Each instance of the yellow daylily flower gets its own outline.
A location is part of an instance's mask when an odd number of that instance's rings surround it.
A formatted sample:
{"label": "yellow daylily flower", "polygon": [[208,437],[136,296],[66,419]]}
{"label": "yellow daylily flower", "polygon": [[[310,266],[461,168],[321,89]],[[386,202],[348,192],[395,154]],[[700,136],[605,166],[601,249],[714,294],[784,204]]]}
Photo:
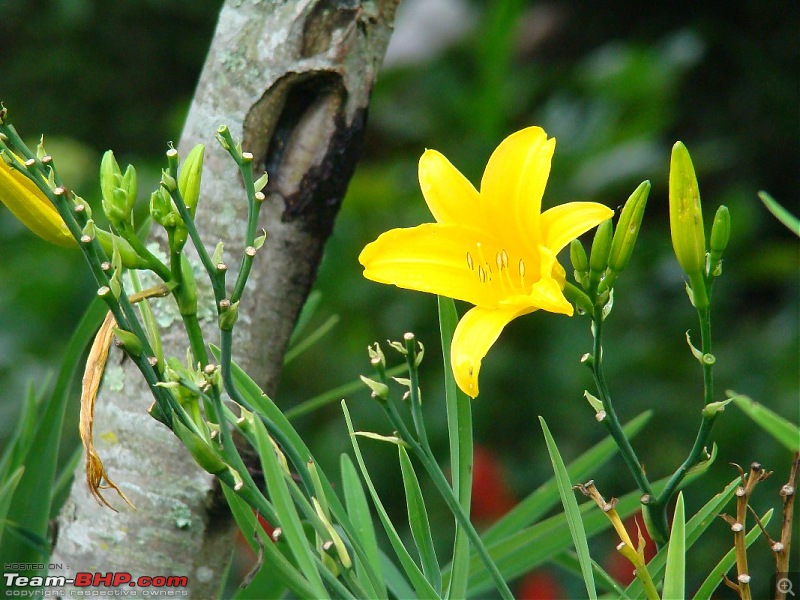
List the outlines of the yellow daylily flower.
{"label": "yellow daylily flower", "polygon": [[556,259],[557,253],[578,236],[612,216],[613,211],[604,205],[591,202],[572,202],[541,211],[541,202],[556,142],[539,127],[530,127],[510,135],[494,151],[486,166],[479,191],[438,151],[426,150],[419,162],[419,177],[422,193],[436,221],[411,228],[389,230],[366,246],[359,257],[366,278],[404,288],[451,297],[476,305],[460,319],[452,340],[451,359],[457,385],[470,397],[478,396],[478,376],[482,360],[507,324],[516,317],[541,309],[571,316],[574,308],[564,297],[565,271]]}
{"label": "yellow daylily flower", "polygon": [[4,204],[16,218],[35,234],[47,241],[63,247],[75,246],[76,242],[55,207],[29,178],[13,169],[0,159],[0,203]]}

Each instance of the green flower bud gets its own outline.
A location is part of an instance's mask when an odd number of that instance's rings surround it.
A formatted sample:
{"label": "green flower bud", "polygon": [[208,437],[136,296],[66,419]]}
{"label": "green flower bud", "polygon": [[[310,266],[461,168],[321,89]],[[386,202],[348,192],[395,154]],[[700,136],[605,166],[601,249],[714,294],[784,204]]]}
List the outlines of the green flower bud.
{"label": "green flower bud", "polygon": [[129,164],[122,178],[120,187],[126,192],[130,210],[132,210],[136,200],[138,191],[138,185],[136,172],[134,166]]}
{"label": "green flower bud", "polygon": [[150,203],[150,215],[156,222],[163,226],[167,227],[168,216],[172,214],[172,208],[171,199],[168,193],[162,188],[160,188],[151,194]]}
{"label": "green flower bud", "polygon": [[191,264],[185,254],[181,253],[181,264],[182,280],[181,287],[177,296],[177,300],[181,316],[189,315],[193,315],[197,313],[197,299],[198,295],[196,282],[194,276]]}
{"label": "green flower bud", "polygon": [[630,259],[640,228],[651,186],[650,181],[644,181],[639,185],[626,202],[622,210],[613,239],[608,260],[608,269],[618,274],[623,271]]}
{"label": "green flower bud", "polygon": [[179,419],[173,419],[173,431],[186,447],[199,466],[211,474],[216,474],[225,470],[227,466],[217,451],[206,441],[187,428]]}
{"label": "green flower bud", "polygon": [[123,348],[132,356],[140,356],[143,351],[143,346],[141,341],[134,333],[114,326],[113,331]]}
{"label": "green flower bud", "polygon": [[142,269],[147,268],[148,262],[137,254],[126,240],[123,239],[99,228],[95,228],[95,232],[98,240],[108,256],[113,256],[115,245],[123,266],[130,269]]}
{"label": "green flower bud", "polygon": [[587,254],[580,240],[574,239],[570,244],[569,250],[571,263],[573,267],[575,280],[584,288],[588,285],[588,277],[589,267]]}
{"label": "green flower bud", "polygon": [[122,176],[121,171],[112,151],[108,149],[103,156],[100,167],[100,181],[102,196],[105,201],[111,203],[113,200],[113,190],[119,186]]}
{"label": "green flower bud", "polygon": [[706,250],[703,219],[698,183],[691,158],[685,146],[677,141],[672,150],[669,180],[669,208],[672,243],[677,260],[688,276],[704,272]]}
{"label": "green flower bud", "polygon": [[228,331],[232,330],[238,318],[238,309],[239,301],[231,304],[229,300],[222,300],[220,303],[220,313],[218,319],[219,328],[224,331]]}
{"label": "green flower bud", "polygon": [[184,202],[193,218],[199,198],[204,155],[204,146],[200,144],[192,149],[182,165],[178,178],[178,187]]}
{"label": "green flower bud", "polygon": [[162,170],[161,185],[165,188],[170,192],[173,192],[177,187],[177,182],[168,170]]}
{"label": "green flower bud", "polygon": [[605,272],[608,264],[608,260],[613,234],[613,228],[612,221],[609,219],[599,225],[596,231],[592,245],[589,260],[589,286],[591,290],[596,290],[601,278]]}
{"label": "green flower bud", "polygon": [[728,244],[730,237],[730,214],[727,206],[721,205],[716,212],[711,232],[710,241],[709,264],[709,275],[716,276],[718,275],[717,271],[721,262],[722,256]]}

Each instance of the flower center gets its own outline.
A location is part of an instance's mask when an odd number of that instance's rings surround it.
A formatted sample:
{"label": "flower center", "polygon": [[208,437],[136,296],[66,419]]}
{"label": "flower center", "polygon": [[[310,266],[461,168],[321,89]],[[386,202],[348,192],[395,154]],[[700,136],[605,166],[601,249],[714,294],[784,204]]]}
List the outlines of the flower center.
{"label": "flower center", "polygon": [[532,283],[530,275],[527,271],[523,257],[516,261],[511,260],[505,247],[495,251],[493,257],[491,252],[487,252],[483,243],[477,242],[474,253],[467,250],[466,255],[467,268],[475,274],[481,284],[491,288],[498,301],[516,295],[528,293]]}

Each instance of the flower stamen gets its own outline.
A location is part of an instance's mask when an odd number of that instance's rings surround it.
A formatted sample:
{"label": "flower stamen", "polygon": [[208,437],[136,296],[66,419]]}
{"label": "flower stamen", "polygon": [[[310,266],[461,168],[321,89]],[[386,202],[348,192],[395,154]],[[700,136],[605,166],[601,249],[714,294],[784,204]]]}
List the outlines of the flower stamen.
{"label": "flower stamen", "polygon": [[473,259],[470,253],[468,251],[466,254],[467,262],[467,264],[470,270],[474,270],[474,266]]}

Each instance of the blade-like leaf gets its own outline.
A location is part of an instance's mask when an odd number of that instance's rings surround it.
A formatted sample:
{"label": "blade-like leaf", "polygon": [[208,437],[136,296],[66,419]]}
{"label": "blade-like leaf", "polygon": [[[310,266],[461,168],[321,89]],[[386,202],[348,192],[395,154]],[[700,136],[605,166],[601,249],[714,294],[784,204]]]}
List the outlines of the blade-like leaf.
{"label": "blade-like leaf", "polygon": [[787,420],[766,407],[754,401],[748,397],[728,390],[727,395],[732,398],[736,405],[757,424],[792,452],[800,452],[800,427]]}
{"label": "blade-like leaf", "polygon": [[[377,591],[380,597],[386,597],[386,589],[385,582],[382,577],[381,562],[378,544],[366,496],[354,465],[348,455],[342,453],[341,462],[342,484],[347,512],[353,522],[357,535],[356,541],[363,547],[373,570],[380,578],[381,585]],[[364,587],[370,587],[370,581],[361,560],[356,556],[355,566],[356,574]]]}
{"label": "blade-like leaf", "polygon": [[420,557],[424,575],[439,593],[441,589],[441,573],[433,544],[433,540],[428,519],[428,513],[417,477],[407,452],[403,446],[398,446],[400,463],[406,499],[409,523]]}
{"label": "blade-like leaf", "polygon": [[[452,339],[458,320],[458,316],[453,299],[439,296],[438,302],[444,373],[446,406],[453,490],[463,511],[469,516],[471,502],[473,457],[473,439],[471,405],[471,400],[457,387],[451,363],[451,347]],[[470,547],[468,535],[458,523],[456,528],[451,566],[451,575],[447,584],[446,598],[464,598],[466,593],[469,571],[469,555]]]}
{"label": "blade-like leaf", "polygon": [[294,504],[274,447],[271,442],[264,426],[259,419],[254,419],[257,448],[265,478],[268,492],[274,506],[284,536],[298,565],[308,581],[316,598],[325,598],[327,594],[315,561],[313,552],[307,538],[298,512]]}
{"label": "blade-like leaf", "polygon": [[775,200],[766,191],[762,191],[757,194],[761,200],[769,211],[785,226],[797,236],[800,237],[800,220],[792,214]]}
{"label": "blade-like leaf", "polygon": [[667,552],[667,557],[663,587],[662,598],[668,600],[685,598],[685,555],[686,549],[685,526],[685,514],[683,494],[679,493],[676,504]]}
{"label": "blade-like leaf", "polygon": [[[278,407],[241,368],[234,362],[232,366],[232,372],[235,385],[250,406],[258,413],[269,419],[285,437],[286,444],[291,445],[299,455],[309,460],[314,460],[309,448],[284,414]],[[357,538],[357,533],[345,509],[324,472],[319,470],[320,483],[323,487],[332,514],[351,539]],[[354,549],[363,562],[372,582],[372,589],[380,589],[380,579],[371,567],[362,547],[358,544]],[[216,360],[219,360],[220,351],[217,346],[209,345],[210,349]]]}
{"label": "blade-like leaf", "polygon": [[363,479],[366,484],[372,498],[374,505],[391,545],[419,598],[436,598],[440,597],[425,577],[408,552],[390,519],[378,495],[365,464],[346,404],[343,400],[342,407],[356,458]]}
{"label": "blade-like leaf", "polygon": [[[83,352],[92,339],[106,312],[106,307],[99,298],[90,303],[68,345],[63,362],[50,397],[38,410],[35,433],[26,448],[17,448],[16,459],[18,465],[25,464],[25,471],[17,486],[9,506],[7,517],[10,522],[24,524],[26,532],[23,539],[4,536],[3,542],[0,546],[0,563],[42,564],[47,562],[47,544],[44,553],[38,544],[31,544],[29,540],[48,540],[48,525],[51,509],[51,495],[41,490],[52,490],[55,479],[65,410],[74,377],[81,363]],[[38,574],[38,570],[27,570],[19,574],[30,575]]]}
{"label": "blade-like leaf", "polygon": [[[491,544],[516,533],[533,523],[552,509],[558,501],[559,497],[556,479],[552,478],[531,494],[490,528],[483,536],[486,543]],[[613,438],[609,437],[594,446],[566,467],[571,481],[583,481],[610,459],[618,450]],[[622,428],[629,440],[640,431],[653,415],[651,410],[637,416]]]}
{"label": "blade-like leaf", "polygon": [[539,416],[539,420],[543,430],[548,451],[554,470],[559,492],[572,539],[575,546],[589,600],[596,600],[597,596],[586,535],[577,502],[567,470],[553,437],[543,417]]}
{"label": "blade-like leaf", "polygon": [[254,514],[249,505],[227,486],[223,484],[222,489],[232,513],[244,537],[255,551],[259,548],[253,539],[254,532],[259,536],[263,544],[264,554],[264,565],[261,570],[267,570],[275,577],[281,580],[285,585],[301,598],[312,598],[314,593],[308,581],[303,578],[295,566],[291,564],[275,546],[257,522]]}
{"label": "blade-like leaf", "polygon": [[[596,584],[601,590],[604,588],[608,591],[613,593],[613,597],[622,600],[630,600],[621,585],[599,565],[596,561],[592,560],[592,569],[595,576]],[[581,566],[577,556],[574,552],[566,551],[555,557],[552,562],[568,571],[572,572],[577,576],[581,576]]]}

